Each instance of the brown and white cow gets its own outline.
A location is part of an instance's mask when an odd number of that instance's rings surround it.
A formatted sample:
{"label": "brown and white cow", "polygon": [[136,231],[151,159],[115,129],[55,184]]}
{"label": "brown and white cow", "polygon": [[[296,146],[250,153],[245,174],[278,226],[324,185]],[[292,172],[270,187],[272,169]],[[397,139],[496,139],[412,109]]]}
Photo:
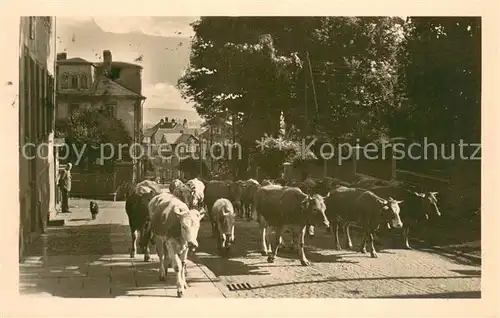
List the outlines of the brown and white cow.
{"label": "brown and white cow", "polygon": [[228,255],[231,245],[234,244],[235,238],[235,213],[234,208],[230,200],[223,198],[219,198],[214,204],[211,210],[212,215],[211,218],[215,220],[218,237],[217,238],[217,244],[220,254],[225,256]]}
{"label": "brown and white cow", "polygon": [[[306,257],[304,251],[304,239],[308,225],[324,224],[328,229],[330,225],[325,213],[326,208],[323,197],[319,195],[308,196],[302,192],[299,188],[291,187],[286,187],[279,185],[268,185],[258,189],[255,195],[254,206],[254,212],[261,228],[262,255],[267,254],[268,258],[268,262],[273,263],[282,241],[281,235],[285,226],[287,226],[292,230],[298,250],[300,261],[303,266],[311,265]],[[268,244],[267,231],[269,226],[275,229],[276,236],[274,245]]]}
{"label": "brown and white cow", "polygon": [[151,241],[149,237],[144,233],[144,228],[145,224],[149,219],[148,205],[150,200],[157,194],[161,193],[161,189],[160,185],[152,181],[146,180],[135,185],[127,196],[125,205],[125,209],[128,217],[132,241],[131,246],[130,257],[134,259],[136,252],[137,235],[139,235],[139,247],[144,251],[144,261],[148,262],[150,258],[149,251],[149,244]]}
{"label": "brown and white cow", "polygon": [[216,220],[212,218],[213,214],[211,212],[213,205],[218,199],[223,198],[230,199],[230,189],[229,185],[227,181],[216,180],[212,180],[206,184],[204,192],[204,200],[206,205],[209,218],[212,228],[212,237],[217,238]]}
{"label": "brown and white cow", "polygon": [[148,224],[148,232],[155,234],[156,247],[157,253],[160,260],[159,267],[159,279],[164,281],[170,265],[177,274],[177,296],[182,298],[185,288],[187,288],[186,277],[186,263],[188,251],[194,251],[198,246],[197,238],[201,220],[206,213],[202,210],[200,211],[192,209],[190,210],[186,204],[172,194],[167,193],[163,193],[154,197],[150,202],[148,206],[151,221]]}

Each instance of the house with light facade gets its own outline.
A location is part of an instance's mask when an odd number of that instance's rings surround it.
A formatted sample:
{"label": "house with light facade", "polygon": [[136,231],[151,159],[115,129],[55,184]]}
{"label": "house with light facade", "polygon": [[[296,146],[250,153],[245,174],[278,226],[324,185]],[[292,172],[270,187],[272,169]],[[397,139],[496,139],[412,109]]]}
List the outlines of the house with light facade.
{"label": "house with light facade", "polygon": [[[19,237],[19,257],[22,258],[26,250],[46,229],[50,217],[56,214],[56,161],[54,156],[55,104],[55,42],[56,34],[54,17],[32,16],[14,19],[9,32],[19,31],[18,43],[19,81],[12,79],[12,85],[18,85],[18,121],[19,179],[19,204],[20,208]],[[12,121],[6,113],[2,113],[2,118]]]}
{"label": "house with light facade", "polygon": [[170,120],[166,117],[151,128],[144,131],[143,145],[148,151],[154,167],[154,171],[147,176],[150,178],[159,178],[162,180],[171,180],[177,178],[181,179],[184,178],[184,173],[179,167],[180,162],[184,159],[190,157],[199,158],[200,153],[200,140],[198,134],[198,129],[188,127],[186,118],[182,124],[174,119]]}
{"label": "house with light facade", "polygon": [[[103,50],[103,62],[91,62],[79,57],[68,58],[66,53],[58,53],[56,70],[58,82],[57,87],[57,97],[56,120],[65,120],[79,109],[88,107],[97,108],[118,119],[122,120],[134,144],[140,144],[142,139],[143,121],[143,105],[146,98],[142,94],[142,66],[125,62],[113,61],[111,51]],[[130,181],[141,179],[143,170],[141,166],[142,161],[134,159],[131,165],[132,172]],[[103,164],[98,159],[95,164]]]}

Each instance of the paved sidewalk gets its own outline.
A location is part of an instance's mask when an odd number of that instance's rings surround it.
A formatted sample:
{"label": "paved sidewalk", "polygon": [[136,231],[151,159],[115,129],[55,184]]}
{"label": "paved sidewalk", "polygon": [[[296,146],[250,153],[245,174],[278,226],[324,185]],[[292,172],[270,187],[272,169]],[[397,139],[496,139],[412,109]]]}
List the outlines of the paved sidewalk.
{"label": "paved sidewalk", "polygon": [[[92,220],[88,208],[88,200],[72,200],[72,213],[58,215],[66,220],[66,225],[61,227],[52,227],[29,249],[27,258],[20,264],[20,294],[72,298],[167,297],[176,297],[176,274],[170,269],[165,283],[158,280],[158,258],[154,255],[149,263],[143,262],[143,255],[141,254],[130,260],[129,253],[131,239],[123,202],[113,202],[99,201],[100,213],[96,220]],[[225,297],[218,288],[215,276],[203,265],[188,261],[187,266],[187,282],[189,286],[185,293],[185,298],[210,297]]]}

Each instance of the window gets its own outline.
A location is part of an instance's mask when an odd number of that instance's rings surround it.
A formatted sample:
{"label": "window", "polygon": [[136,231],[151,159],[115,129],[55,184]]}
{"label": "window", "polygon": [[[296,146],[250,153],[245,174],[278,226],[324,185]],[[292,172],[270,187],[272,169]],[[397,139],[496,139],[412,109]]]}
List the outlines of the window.
{"label": "window", "polygon": [[80,106],[78,103],[73,103],[69,105],[69,116],[71,116],[76,112],[79,110]]}
{"label": "window", "polygon": [[78,76],[76,75],[71,75],[71,88],[74,89],[78,89]]}
{"label": "window", "polygon": [[80,88],[86,89],[88,88],[87,75],[83,74],[81,74],[80,77]]}
{"label": "window", "polygon": [[116,104],[114,103],[109,103],[111,104],[107,104],[102,107],[101,110],[103,113],[105,115],[109,117],[115,117],[116,109]]}
{"label": "window", "polygon": [[69,75],[67,74],[63,74],[61,77],[61,81],[60,88],[63,89],[68,89],[69,87]]}
{"label": "window", "polygon": [[30,39],[33,40],[35,39],[36,23],[36,17],[32,16],[30,17],[29,18],[29,24],[30,32],[29,30]]}

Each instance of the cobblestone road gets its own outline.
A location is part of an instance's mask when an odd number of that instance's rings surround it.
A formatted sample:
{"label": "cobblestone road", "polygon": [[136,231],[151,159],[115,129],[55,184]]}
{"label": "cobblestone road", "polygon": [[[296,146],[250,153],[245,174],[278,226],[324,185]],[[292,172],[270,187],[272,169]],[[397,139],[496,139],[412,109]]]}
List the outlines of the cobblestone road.
{"label": "cobblestone road", "polygon": [[[188,268],[188,282],[193,288],[188,289],[187,297],[318,297],[349,298],[385,297],[480,297],[481,267],[428,252],[400,250],[385,250],[379,253],[379,258],[373,259],[366,255],[348,251],[334,251],[330,249],[332,241],[331,236],[321,229],[317,229],[315,237],[307,241],[306,254],[313,264],[308,267],[301,266],[295,254],[282,250],[275,263],[268,264],[258,251],[258,230],[256,222],[238,221],[236,227],[236,241],[230,259],[220,259],[215,252],[215,241],[211,238],[209,222],[204,220],[199,235],[200,248]],[[79,199],[74,204],[84,206],[81,212],[67,215],[72,221],[62,228],[54,228],[32,248],[26,262],[20,265],[21,279],[21,294],[35,293],[64,297],[88,297],[175,296],[174,276],[165,284],[157,280],[157,259],[153,258],[153,263],[143,263],[141,254],[131,261],[128,256],[130,237],[123,202],[100,202],[101,212],[96,221],[91,220],[87,209],[88,201]],[[354,245],[358,238],[353,237]]]}
{"label": "cobblestone road", "polygon": [[[313,264],[309,267],[301,266],[295,253],[284,250],[273,264],[269,264],[259,252],[258,231],[256,223],[239,220],[236,226],[236,243],[232,252],[233,257],[225,260],[215,256],[215,242],[211,239],[208,223],[204,224],[200,232],[200,249],[197,254],[201,261],[220,279],[219,286],[227,297],[300,297],[329,298],[412,297],[460,297],[475,298],[480,297],[480,288],[481,267],[476,266],[431,253],[413,250],[382,250],[376,260],[366,255],[349,251],[334,251],[329,248],[333,245],[331,235],[322,229],[317,229],[316,236],[306,242],[306,252],[309,259]],[[250,284],[250,289],[241,290],[242,284]],[[359,237],[353,236],[353,244],[359,243]]]}
{"label": "cobblestone road", "polygon": [[[156,296],[169,297],[176,297],[176,287],[175,275],[170,271],[166,282],[159,282],[158,277],[158,260],[155,255],[151,256],[154,261],[147,263],[142,262],[142,255],[137,255],[135,259],[129,258],[130,232],[123,202],[99,202],[100,213],[95,221],[91,219],[87,200],[72,200],[72,213],[64,215],[67,220],[67,226],[51,228],[29,249],[27,259],[20,265],[20,295],[52,296],[68,298],[89,298],[152,297]],[[224,297],[200,266],[188,261],[187,268],[187,280],[189,287],[186,291],[185,298],[212,297]]]}

